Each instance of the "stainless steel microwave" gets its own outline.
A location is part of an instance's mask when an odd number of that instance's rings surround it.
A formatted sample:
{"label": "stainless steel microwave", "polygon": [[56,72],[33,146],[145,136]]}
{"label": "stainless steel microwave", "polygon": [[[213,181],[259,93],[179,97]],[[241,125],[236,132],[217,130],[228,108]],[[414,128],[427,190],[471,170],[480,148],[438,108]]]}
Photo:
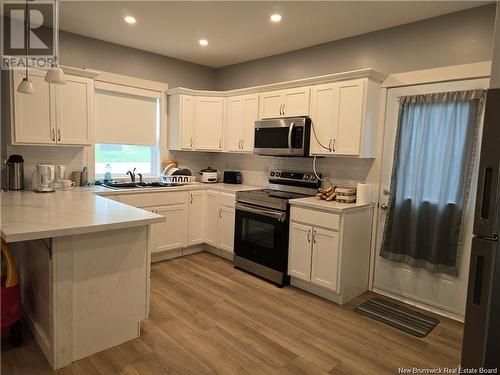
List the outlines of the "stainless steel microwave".
{"label": "stainless steel microwave", "polygon": [[309,117],[291,117],[289,118],[281,118],[261,120],[254,123],[254,153],[259,155],[280,156],[286,156],[305,157],[309,156],[310,135],[311,121]]}

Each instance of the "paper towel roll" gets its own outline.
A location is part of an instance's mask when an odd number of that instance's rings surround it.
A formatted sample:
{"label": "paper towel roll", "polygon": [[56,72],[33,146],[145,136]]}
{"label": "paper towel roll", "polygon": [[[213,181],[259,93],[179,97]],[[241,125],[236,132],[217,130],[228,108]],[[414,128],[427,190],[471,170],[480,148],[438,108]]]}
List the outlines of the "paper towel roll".
{"label": "paper towel roll", "polygon": [[359,183],[358,182],[357,187],[356,204],[366,204],[371,203],[371,199],[370,194],[371,193],[370,184],[364,183]]}

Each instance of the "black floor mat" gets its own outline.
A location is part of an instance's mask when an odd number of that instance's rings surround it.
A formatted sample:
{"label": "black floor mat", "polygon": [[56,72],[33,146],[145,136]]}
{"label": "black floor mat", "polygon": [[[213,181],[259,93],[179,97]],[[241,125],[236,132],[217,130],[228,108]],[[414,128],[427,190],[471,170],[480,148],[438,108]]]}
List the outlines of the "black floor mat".
{"label": "black floor mat", "polygon": [[380,298],[374,297],[363,303],[354,309],[357,312],[377,321],[405,332],[416,337],[422,338],[429,334],[432,330],[439,322],[439,320],[435,318],[409,309],[405,307]]}

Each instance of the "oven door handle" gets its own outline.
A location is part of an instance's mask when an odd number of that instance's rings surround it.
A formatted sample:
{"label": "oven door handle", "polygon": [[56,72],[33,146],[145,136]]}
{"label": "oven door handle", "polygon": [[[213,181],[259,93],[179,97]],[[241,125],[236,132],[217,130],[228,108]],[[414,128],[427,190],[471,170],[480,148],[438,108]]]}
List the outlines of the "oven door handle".
{"label": "oven door handle", "polygon": [[280,221],[285,221],[286,219],[286,212],[277,211],[271,210],[264,208],[259,207],[259,208],[246,205],[238,202],[235,208],[242,211],[247,212],[253,213],[276,219]]}
{"label": "oven door handle", "polygon": [[292,134],[294,126],[295,125],[294,122],[291,122],[289,127],[288,138],[288,148],[291,149],[292,149]]}

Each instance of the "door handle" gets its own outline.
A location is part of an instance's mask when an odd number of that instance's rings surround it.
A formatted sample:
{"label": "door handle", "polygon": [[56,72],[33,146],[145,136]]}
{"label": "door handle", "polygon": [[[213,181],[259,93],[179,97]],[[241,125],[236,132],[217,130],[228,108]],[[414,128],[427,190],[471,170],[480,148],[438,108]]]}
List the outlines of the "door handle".
{"label": "door handle", "polygon": [[292,147],[292,143],[291,145],[292,139],[292,135],[294,124],[294,122],[293,121],[290,125],[289,129],[288,138],[288,148],[291,149]]}
{"label": "door handle", "polygon": [[486,167],[484,170],[482,185],[481,192],[481,196],[480,217],[483,219],[488,219],[490,206],[491,192],[493,173],[493,169],[490,167]]}
{"label": "door handle", "polygon": [[481,295],[482,289],[483,273],[484,257],[480,255],[478,255],[476,259],[476,266],[474,283],[473,292],[473,304],[477,306],[481,305]]}
{"label": "door handle", "polygon": [[381,209],[383,210],[387,210],[388,208],[388,204],[386,203],[382,203],[380,206]]}

